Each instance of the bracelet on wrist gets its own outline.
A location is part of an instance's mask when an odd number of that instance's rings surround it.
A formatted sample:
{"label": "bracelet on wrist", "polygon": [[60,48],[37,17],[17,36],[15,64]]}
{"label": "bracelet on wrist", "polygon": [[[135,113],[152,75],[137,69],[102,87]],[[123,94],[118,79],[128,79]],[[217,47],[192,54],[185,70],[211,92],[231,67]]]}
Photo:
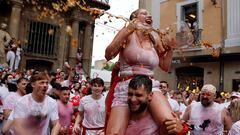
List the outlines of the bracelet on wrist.
{"label": "bracelet on wrist", "polygon": [[183,128],[181,132],[177,133],[177,135],[187,135],[187,134],[190,130],[189,125],[185,122],[182,123]]}

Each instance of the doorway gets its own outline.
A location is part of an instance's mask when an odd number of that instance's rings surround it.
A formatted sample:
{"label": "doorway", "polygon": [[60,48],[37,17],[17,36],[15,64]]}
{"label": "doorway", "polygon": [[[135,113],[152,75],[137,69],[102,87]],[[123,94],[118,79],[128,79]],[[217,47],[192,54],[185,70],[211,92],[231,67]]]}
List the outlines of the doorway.
{"label": "doorway", "polygon": [[191,91],[195,89],[199,89],[199,91],[202,87],[204,82],[203,77],[204,79],[204,69],[199,67],[189,66],[185,67],[178,68],[176,69],[177,81],[177,89],[182,91],[185,90],[191,90]]}

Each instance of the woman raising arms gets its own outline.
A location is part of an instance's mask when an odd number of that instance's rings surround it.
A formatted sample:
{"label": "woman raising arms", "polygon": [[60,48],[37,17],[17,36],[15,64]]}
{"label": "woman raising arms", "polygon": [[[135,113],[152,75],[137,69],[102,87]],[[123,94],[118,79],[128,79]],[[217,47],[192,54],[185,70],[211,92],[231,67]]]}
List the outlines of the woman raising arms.
{"label": "woman raising arms", "polygon": [[[150,15],[147,10],[143,9],[138,9],[131,14],[130,19],[131,21],[128,26],[121,29],[110,44],[105,51],[105,57],[108,61],[115,57],[119,54],[120,72],[117,83],[114,89],[114,98],[112,103],[110,116],[108,122],[106,134],[109,135],[124,135],[127,127],[130,114],[127,102],[128,90],[128,84],[131,79],[134,75],[142,74],[147,75],[152,79],[154,92],[152,101],[151,101],[149,109],[153,117],[160,126],[163,134],[167,134],[166,125],[163,123],[167,120],[172,120],[176,118],[172,115],[172,111],[166,98],[162,94],[159,89],[159,82],[153,78],[154,73],[153,70],[154,68],[158,67],[167,72],[171,64],[173,52],[172,48],[176,45],[175,40],[164,34],[164,32],[160,33],[165,37],[164,40],[159,38],[155,39],[149,32],[153,30],[152,27],[152,19]],[[176,133],[181,131],[175,131]]]}

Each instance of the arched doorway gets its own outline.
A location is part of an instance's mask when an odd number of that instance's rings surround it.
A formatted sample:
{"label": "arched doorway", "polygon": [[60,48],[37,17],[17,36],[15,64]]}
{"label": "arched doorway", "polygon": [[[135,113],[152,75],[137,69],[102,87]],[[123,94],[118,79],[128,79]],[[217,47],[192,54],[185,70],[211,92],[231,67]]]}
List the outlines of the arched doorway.
{"label": "arched doorway", "polygon": [[30,59],[26,61],[26,69],[35,69],[41,71],[48,70],[46,71],[51,71],[52,69],[53,62],[48,61],[44,60],[36,60]]}
{"label": "arched doorway", "polygon": [[178,82],[177,85],[178,85],[177,88],[179,90],[187,90],[185,89],[192,90],[197,89],[197,86],[199,89],[202,88],[204,82],[203,77],[204,79],[204,69],[199,67],[189,66],[188,67],[184,67],[178,68],[176,69],[177,81]]}

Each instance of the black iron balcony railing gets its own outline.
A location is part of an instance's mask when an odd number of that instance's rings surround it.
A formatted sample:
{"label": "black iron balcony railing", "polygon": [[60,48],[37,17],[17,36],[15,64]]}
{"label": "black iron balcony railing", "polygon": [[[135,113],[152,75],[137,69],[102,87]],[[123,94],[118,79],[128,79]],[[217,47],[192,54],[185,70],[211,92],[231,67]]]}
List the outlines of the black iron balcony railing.
{"label": "black iron balcony railing", "polygon": [[194,39],[194,40],[193,44],[196,46],[200,46],[201,44],[202,34],[202,30],[204,29],[196,29],[198,30],[193,30],[192,32]]}
{"label": "black iron balcony railing", "polygon": [[192,46],[201,46],[201,39],[202,33],[202,29],[192,29],[191,31],[187,32],[178,32],[176,33],[176,37],[178,44],[178,46],[184,48],[188,48]]}

